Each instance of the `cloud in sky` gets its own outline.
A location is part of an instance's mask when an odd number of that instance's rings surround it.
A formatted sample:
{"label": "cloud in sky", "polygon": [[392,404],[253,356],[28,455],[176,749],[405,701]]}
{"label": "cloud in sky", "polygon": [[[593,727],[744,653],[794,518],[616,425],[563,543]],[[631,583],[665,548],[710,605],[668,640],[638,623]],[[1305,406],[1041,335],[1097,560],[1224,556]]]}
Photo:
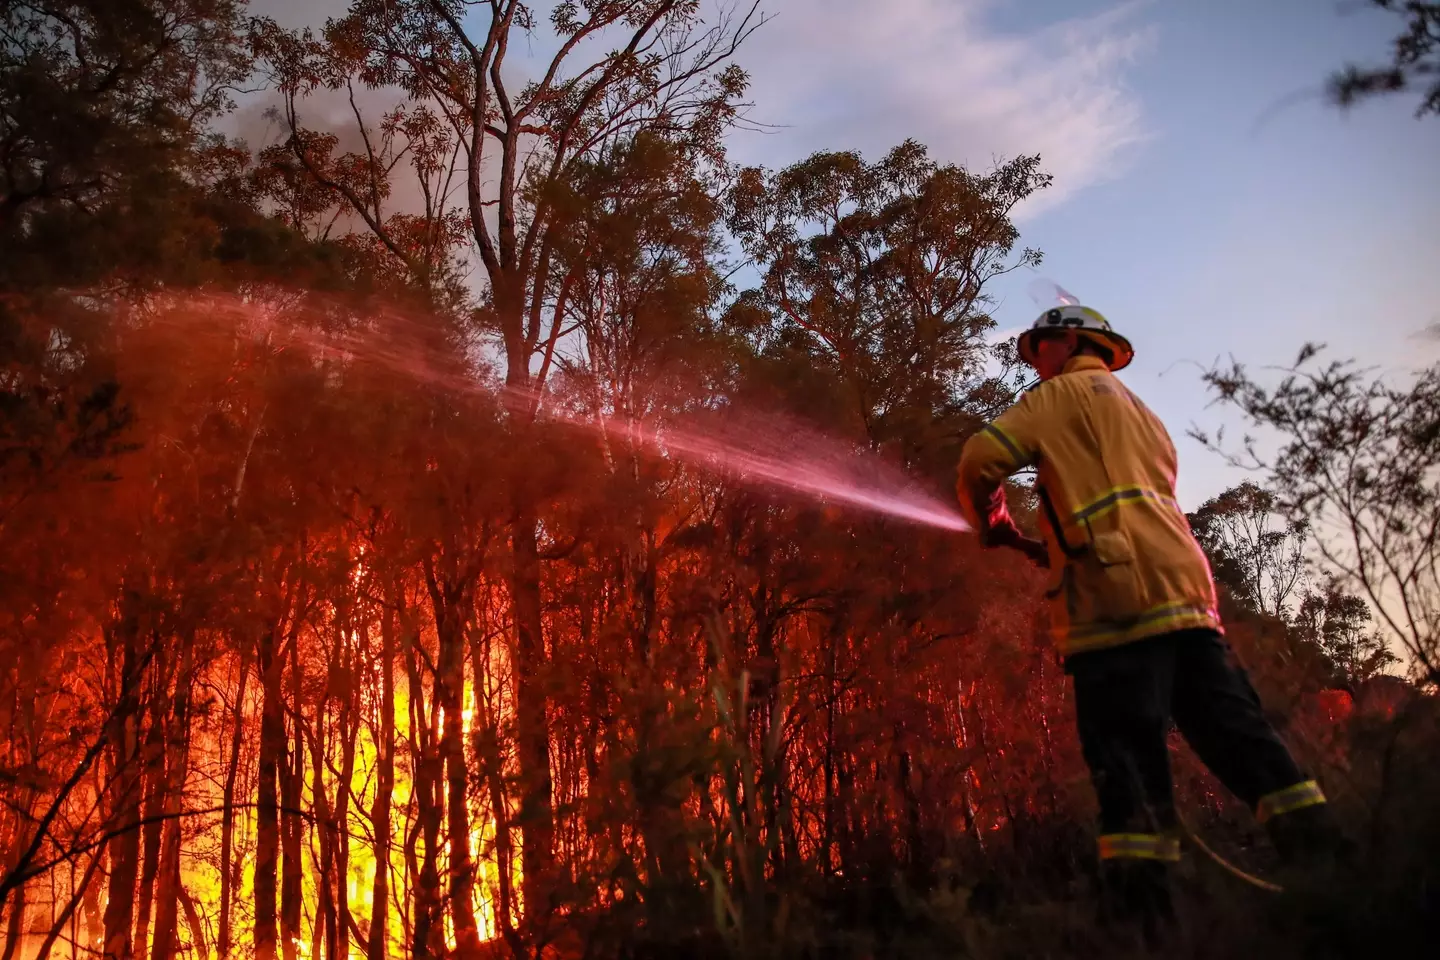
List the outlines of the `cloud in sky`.
{"label": "cloud in sky", "polygon": [[1128,0],[1097,14],[1041,25],[1028,32],[1004,32],[994,27],[997,0],[787,0],[742,50],[739,61],[752,73],[753,120],[780,128],[769,134],[739,134],[733,142],[737,159],[774,166],[795,160],[817,149],[859,149],[872,159],[908,136],[927,144],[937,159],[985,169],[995,158],[1040,152],[1044,168],[1056,176],[1055,186],[1024,211],[1031,216],[1079,190],[1122,172],[1130,147],[1147,136],[1140,101],[1123,83],[1124,70],[1155,46],[1156,30],[1143,21],[1144,0]]}
{"label": "cloud in sky", "polygon": [[[1091,185],[1123,173],[1135,145],[1148,136],[1140,100],[1124,83],[1125,70],[1154,48],[1157,29],[1144,18],[1150,0],[1121,0],[1097,13],[1034,25],[1029,30],[999,29],[995,20],[1025,8],[1014,0],[763,0],[762,6],[773,18],[746,43],[737,59],[753,75],[751,120],[773,126],[769,133],[739,133],[732,138],[732,155],[739,161],[780,167],[821,149],[859,149],[872,161],[909,136],[924,142],[936,159],[985,170],[995,159],[1040,152],[1044,168],[1055,176],[1055,185],[1027,205],[1021,215],[1033,216]],[[250,0],[253,12],[276,17],[284,26],[319,25],[325,17],[343,14],[347,0]],[[711,4],[733,5],[738,0],[706,0]]]}

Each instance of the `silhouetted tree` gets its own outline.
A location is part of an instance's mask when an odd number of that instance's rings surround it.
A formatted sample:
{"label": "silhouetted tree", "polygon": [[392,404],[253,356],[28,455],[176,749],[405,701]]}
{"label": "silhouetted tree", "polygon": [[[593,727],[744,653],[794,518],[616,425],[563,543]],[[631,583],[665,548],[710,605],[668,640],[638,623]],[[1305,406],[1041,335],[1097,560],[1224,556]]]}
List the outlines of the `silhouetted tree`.
{"label": "silhouetted tree", "polygon": [[987,286],[1003,273],[1040,262],[1039,252],[1026,247],[1013,256],[1019,235],[1010,218],[1015,206],[1051,182],[1034,156],[1012,160],[983,175],[933,161],[921,145],[909,140],[873,164],[854,153],[820,153],[775,174],[756,168],[741,171],[731,201],[730,226],[763,274],[763,285],[743,296],[734,316],[740,322],[753,310],[763,310],[776,321],[753,330],[757,349],[780,360],[805,358],[813,369],[794,399],[802,410],[805,392],[826,403],[840,430],[859,428],[874,445],[896,445],[902,460],[937,472],[952,470],[957,441],[974,429],[976,418],[995,414],[1014,397],[1002,382],[983,374],[994,354],[983,337],[994,326]]}
{"label": "silhouetted tree", "polygon": [[1315,644],[1335,666],[1341,681],[1351,689],[1355,689],[1398,661],[1373,625],[1373,618],[1368,605],[1363,598],[1344,592],[1334,580],[1325,583],[1321,590],[1308,592],[1300,602],[1293,619],[1294,626],[1304,638]]}
{"label": "silhouetted tree", "polygon": [[1416,111],[1417,118],[1429,113],[1440,114],[1440,4],[1418,0],[1369,0],[1370,4],[1405,20],[1405,29],[1394,41],[1391,63],[1383,66],[1348,66],[1333,76],[1329,83],[1329,92],[1333,100],[1342,107],[1348,107],[1371,96],[1419,90],[1422,99]]}
{"label": "silhouetted tree", "polygon": [[[1343,362],[1313,363],[1318,348],[1306,347],[1278,385],[1259,383],[1241,363],[1209,371],[1205,380],[1223,402],[1238,409],[1252,425],[1272,433],[1280,444],[1275,454],[1262,453],[1257,440],[1248,437],[1231,458],[1265,471],[1279,511],[1293,520],[1306,520],[1314,533],[1316,547],[1329,570],[1367,599],[1387,631],[1401,643],[1424,679],[1433,683],[1440,679],[1440,485],[1440,367],[1421,370],[1410,385],[1393,386]],[[1224,437],[1195,432],[1198,440],[1222,448]]]}
{"label": "silhouetted tree", "polygon": [[1188,517],[1192,530],[1210,558],[1216,581],[1230,588],[1235,597],[1262,614],[1282,619],[1288,617],[1290,601],[1302,584],[1306,564],[1305,549],[1309,534],[1306,519],[1283,521],[1277,516],[1278,502],[1276,495],[1247,480],[1208,501]]}

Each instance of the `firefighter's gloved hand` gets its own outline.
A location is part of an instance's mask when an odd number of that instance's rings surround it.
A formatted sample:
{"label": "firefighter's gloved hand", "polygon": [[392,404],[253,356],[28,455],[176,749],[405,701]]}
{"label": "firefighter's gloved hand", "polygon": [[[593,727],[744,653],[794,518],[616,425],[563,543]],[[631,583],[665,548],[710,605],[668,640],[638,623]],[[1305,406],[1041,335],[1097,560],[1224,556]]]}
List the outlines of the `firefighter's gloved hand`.
{"label": "firefighter's gloved hand", "polygon": [[1049,564],[1048,550],[1041,540],[1024,536],[1012,523],[1001,526],[995,526],[986,530],[983,536],[983,543],[989,547],[1008,547],[1022,552],[1036,565],[1043,568],[1048,568]]}
{"label": "firefighter's gloved hand", "polygon": [[1049,551],[1044,542],[1038,539],[1022,536],[1016,546],[1024,554],[1039,568],[1048,569],[1050,565]]}

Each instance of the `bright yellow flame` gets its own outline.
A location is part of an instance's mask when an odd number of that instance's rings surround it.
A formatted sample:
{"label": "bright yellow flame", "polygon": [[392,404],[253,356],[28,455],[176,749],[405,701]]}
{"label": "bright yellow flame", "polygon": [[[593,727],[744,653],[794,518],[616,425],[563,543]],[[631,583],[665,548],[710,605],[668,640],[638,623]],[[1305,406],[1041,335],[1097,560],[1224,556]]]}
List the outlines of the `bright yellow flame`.
{"label": "bright yellow flame", "polygon": [[[360,689],[353,691],[361,716],[353,743],[354,754],[345,822],[336,825],[348,838],[348,855],[341,887],[358,926],[364,931],[375,914],[374,892],[378,866],[371,819],[379,786],[382,675],[377,664],[356,674]],[[254,789],[255,751],[264,693],[251,663],[244,702],[238,705],[245,727],[233,817],[231,915],[231,957],[253,956],[257,823]],[[407,744],[412,742],[411,691],[402,665],[396,664],[394,709],[395,753],[388,874],[386,956],[406,954],[398,901],[407,887],[406,825],[414,816],[414,792]],[[221,901],[221,814],[217,812],[187,820],[180,880],[197,907],[206,947],[202,956],[187,917],[180,918],[180,945],[193,960],[218,960],[217,936]],[[184,802],[189,808],[217,811],[223,806],[236,704],[230,703],[194,724]],[[497,904],[501,882],[495,819],[483,805],[471,808],[468,844],[474,875],[472,905],[480,939],[493,940],[500,935]],[[467,748],[482,716],[478,710],[495,711],[482,722],[504,724],[513,706],[506,687],[511,671],[503,644],[496,644],[487,663],[469,665],[464,687],[461,725]],[[316,925],[325,923],[320,903],[320,824],[306,821],[300,867],[303,906],[300,931],[288,937],[298,960],[311,960],[317,940]],[[331,814],[337,813],[342,793],[340,753],[344,746],[337,733],[328,733],[320,785]],[[308,748],[300,758],[301,805],[315,810],[317,793],[315,762]],[[379,636],[379,623],[345,630],[343,640],[352,647]],[[239,685],[238,663],[231,660],[214,680],[217,687],[235,692]],[[365,949],[347,930],[348,960],[365,960]],[[518,900],[522,883],[518,856],[510,866],[512,896]],[[442,835],[436,863],[443,877],[450,867],[446,838]],[[77,882],[84,864],[64,866],[56,882]],[[443,921],[447,943],[455,947],[453,918],[446,909]],[[328,712],[305,722],[335,723],[338,713]],[[434,693],[428,687],[423,693],[427,705]],[[99,909],[104,910],[104,887],[102,883]],[[94,938],[97,946],[103,945],[103,934]]]}

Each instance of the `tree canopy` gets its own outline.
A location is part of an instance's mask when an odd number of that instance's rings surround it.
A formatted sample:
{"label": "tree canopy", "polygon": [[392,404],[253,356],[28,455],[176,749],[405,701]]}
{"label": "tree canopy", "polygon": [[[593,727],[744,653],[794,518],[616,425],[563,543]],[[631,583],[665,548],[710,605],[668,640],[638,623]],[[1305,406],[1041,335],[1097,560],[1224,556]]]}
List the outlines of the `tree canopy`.
{"label": "tree canopy", "polygon": [[1333,100],[1344,108],[1374,96],[1418,92],[1421,98],[1415,113],[1417,117],[1440,113],[1440,4],[1415,0],[1369,0],[1369,4],[1404,20],[1404,28],[1393,42],[1390,62],[1380,65],[1348,65],[1330,78],[1329,91]]}

